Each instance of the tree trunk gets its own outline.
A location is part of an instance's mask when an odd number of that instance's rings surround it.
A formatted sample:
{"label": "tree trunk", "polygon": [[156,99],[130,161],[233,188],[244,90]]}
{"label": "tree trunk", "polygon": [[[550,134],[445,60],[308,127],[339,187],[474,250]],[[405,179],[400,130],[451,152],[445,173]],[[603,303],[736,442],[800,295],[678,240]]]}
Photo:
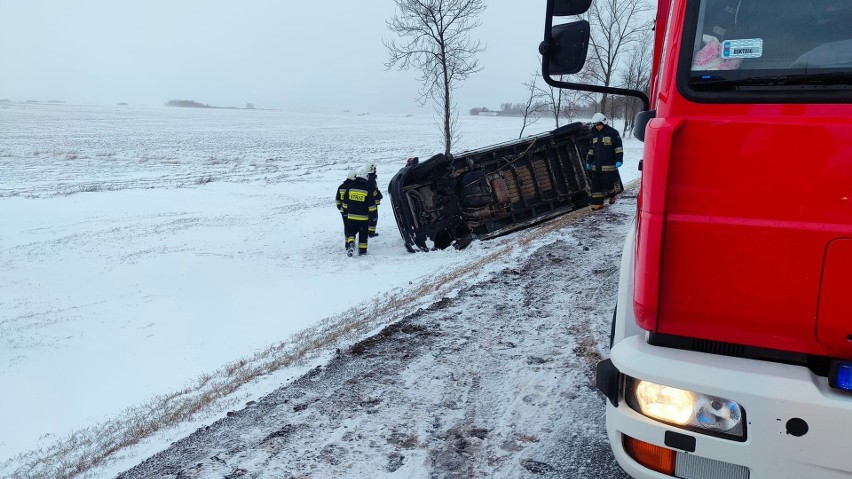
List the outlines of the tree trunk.
{"label": "tree trunk", "polygon": [[449,78],[447,73],[446,60],[444,60],[443,76],[444,96],[443,115],[444,113],[444,130],[445,148],[444,155],[449,156],[451,152],[452,142],[451,119],[451,91],[449,82]]}

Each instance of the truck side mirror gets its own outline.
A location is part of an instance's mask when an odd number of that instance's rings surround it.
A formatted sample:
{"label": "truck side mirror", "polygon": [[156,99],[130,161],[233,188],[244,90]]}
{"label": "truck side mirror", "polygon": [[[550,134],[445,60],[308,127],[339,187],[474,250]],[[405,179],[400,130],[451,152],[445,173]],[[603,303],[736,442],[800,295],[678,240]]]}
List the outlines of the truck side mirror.
{"label": "truck side mirror", "polygon": [[592,0],[547,0],[544,38],[538,48],[542,58],[541,74],[546,83],[552,87],[579,91],[623,95],[641,99],[644,110],[650,110],[650,102],[647,95],[642,90],[571,82],[562,77],[579,73],[585,65],[591,30],[589,23],[584,20],[554,25],[554,18],[582,14],[590,8]]}
{"label": "truck side mirror", "polygon": [[586,12],[591,7],[592,0],[549,0],[553,5],[552,15],[557,16],[565,16],[578,15]]}
{"label": "truck side mirror", "polygon": [[641,111],[636,114],[634,118],[633,136],[637,139],[644,142],[645,136],[645,132],[647,125],[656,115],[656,110],[648,110],[644,111]]}
{"label": "truck side mirror", "polygon": [[550,39],[541,43],[538,50],[548,65],[547,75],[568,75],[578,73],[585,64],[590,36],[590,25],[585,19],[573,22],[554,26],[550,32]]}

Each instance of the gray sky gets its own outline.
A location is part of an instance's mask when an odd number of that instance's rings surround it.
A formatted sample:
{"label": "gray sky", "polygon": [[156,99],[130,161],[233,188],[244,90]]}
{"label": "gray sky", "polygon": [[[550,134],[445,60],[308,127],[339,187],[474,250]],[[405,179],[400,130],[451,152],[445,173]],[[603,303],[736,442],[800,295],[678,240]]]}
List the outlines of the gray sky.
{"label": "gray sky", "polygon": [[[432,112],[431,104],[421,109],[416,101],[419,84],[416,71],[384,70],[388,54],[381,41],[395,38],[384,23],[396,12],[393,0],[275,0],[151,0],[139,1],[105,0],[0,0],[0,98],[108,105],[124,102],[136,105],[161,105],[171,99],[187,99],[218,106],[243,106],[250,101],[260,108],[331,111],[407,113]],[[456,103],[463,113],[475,106],[497,108],[504,102],[522,102],[526,96],[523,84],[537,68],[537,47],[543,35],[545,0],[485,0],[488,7],[471,36],[488,47],[479,57],[482,71],[469,78],[458,91]]]}

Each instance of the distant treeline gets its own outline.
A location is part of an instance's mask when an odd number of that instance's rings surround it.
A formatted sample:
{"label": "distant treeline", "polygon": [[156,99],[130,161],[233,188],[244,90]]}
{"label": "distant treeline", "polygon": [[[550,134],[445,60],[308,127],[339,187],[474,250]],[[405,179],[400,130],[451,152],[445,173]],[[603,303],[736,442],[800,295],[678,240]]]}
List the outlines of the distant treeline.
{"label": "distant treeline", "polygon": [[487,107],[474,107],[469,110],[470,115],[505,116],[523,116],[523,106],[520,104],[515,105],[511,104],[504,104],[505,107],[500,110],[493,110]]}
{"label": "distant treeline", "polygon": [[197,108],[215,108],[210,105],[204,104],[191,100],[172,100],[165,103],[165,106],[174,107]]}
{"label": "distant treeline", "polygon": [[[543,112],[552,111],[550,106],[543,102],[539,102],[534,105],[529,107],[521,103],[506,103],[502,104],[499,110],[493,110],[486,107],[476,107],[469,110],[470,115],[522,117],[528,114],[535,116],[539,115]],[[572,104],[570,108],[573,114],[582,116],[585,115],[590,117],[597,111],[595,103],[590,103],[584,105]],[[562,109],[567,111],[569,106],[562,107]]]}
{"label": "distant treeline", "polygon": [[[198,108],[215,108],[234,109],[238,109],[235,107],[219,107],[201,103],[191,100],[172,100],[165,103],[165,106],[170,107]],[[255,109],[254,103],[247,103],[243,109]]]}

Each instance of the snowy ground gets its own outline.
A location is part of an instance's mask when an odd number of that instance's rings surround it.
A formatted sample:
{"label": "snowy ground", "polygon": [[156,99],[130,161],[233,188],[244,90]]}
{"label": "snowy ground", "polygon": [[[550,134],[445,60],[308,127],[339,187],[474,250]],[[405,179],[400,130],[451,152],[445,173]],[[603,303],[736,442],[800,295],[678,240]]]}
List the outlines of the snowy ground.
{"label": "snowy ground", "polygon": [[[503,268],[420,311],[405,316],[376,335],[352,345],[323,366],[230,416],[204,427],[124,474],[119,479],[164,478],[511,478],[564,478],[609,479],[626,478],[611,454],[603,425],[604,399],[594,390],[594,365],[606,353],[623,232],[635,209],[635,189],[622,195],[623,202],[598,213],[578,212],[513,237],[523,243],[524,255],[496,255]],[[512,248],[509,243],[493,247],[495,252]]]}
{"label": "snowy ground", "polygon": [[[340,219],[330,199],[347,170],[371,160],[378,164],[381,188],[410,155],[425,157],[437,151],[434,124],[430,117],[354,115],[315,115],[265,111],[168,109],[132,107],[114,108],[12,103],[0,106],[0,219],[0,382],[4,388],[0,402],[0,476],[53,477],[80,465],[79,456],[98,451],[105,456],[91,476],[111,476],[246,402],[256,400],[328,360],[335,353],[444,296],[450,297],[528,255],[513,236],[475,244],[464,251],[406,254],[391,217],[380,210],[379,237],[371,244],[369,257],[354,259],[343,257]],[[134,419],[145,422],[167,398],[180,397],[233,371],[240,373],[262,362],[264,371],[175,426],[142,434],[143,441],[107,455],[100,440]],[[458,150],[479,147],[517,137],[520,119],[462,117],[463,135]],[[629,139],[623,173],[625,182],[635,177],[642,144]],[[290,363],[278,358],[305,337],[322,346]],[[363,321],[323,342],[323,334],[352,322],[355,316]],[[365,317],[369,312],[393,310],[393,314]],[[528,134],[551,126],[537,124]],[[447,280],[446,271],[459,273]]]}

